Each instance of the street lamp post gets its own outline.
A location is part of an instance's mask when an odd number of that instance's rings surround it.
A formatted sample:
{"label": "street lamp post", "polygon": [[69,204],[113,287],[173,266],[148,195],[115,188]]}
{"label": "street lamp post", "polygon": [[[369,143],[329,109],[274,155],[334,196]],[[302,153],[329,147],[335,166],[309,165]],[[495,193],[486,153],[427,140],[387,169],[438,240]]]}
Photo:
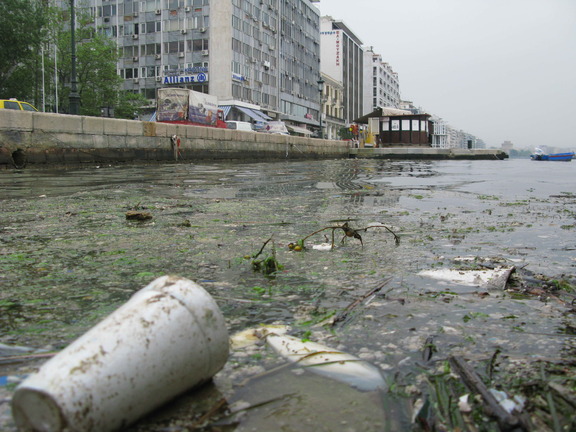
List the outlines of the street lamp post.
{"label": "street lamp post", "polygon": [[75,15],[74,0],[70,0],[71,14],[71,84],[69,98],[69,108],[70,114],[79,115],[80,98],[77,87],[76,60],[75,33]]}
{"label": "street lamp post", "polygon": [[323,131],[322,119],[323,107],[323,93],[324,85],[325,81],[321,78],[317,81],[320,98],[319,121],[320,127],[320,138],[322,139],[324,138]]}

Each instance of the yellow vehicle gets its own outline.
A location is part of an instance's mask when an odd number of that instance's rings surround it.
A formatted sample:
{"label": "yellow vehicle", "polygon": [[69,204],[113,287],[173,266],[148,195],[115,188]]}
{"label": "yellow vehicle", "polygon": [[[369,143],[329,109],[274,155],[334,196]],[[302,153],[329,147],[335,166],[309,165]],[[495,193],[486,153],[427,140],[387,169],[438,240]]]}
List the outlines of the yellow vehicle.
{"label": "yellow vehicle", "polygon": [[0,109],[10,109],[14,110],[33,111],[38,111],[34,106],[26,102],[20,101],[14,98],[9,99],[0,99]]}

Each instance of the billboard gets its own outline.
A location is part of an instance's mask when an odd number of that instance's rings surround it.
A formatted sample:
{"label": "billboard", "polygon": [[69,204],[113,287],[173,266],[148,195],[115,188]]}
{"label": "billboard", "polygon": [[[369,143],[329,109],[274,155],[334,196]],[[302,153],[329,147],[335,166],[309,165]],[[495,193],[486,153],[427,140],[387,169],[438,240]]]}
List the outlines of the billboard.
{"label": "billboard", "polygon": [[176,88],[158,88],[157,115],[157,121],[183,121],[187,119],[188,114],[189,94],[189,90]]}
{"label": "billboard", "polygon": [[216,123],[218,111],[218,102],[217,97],[207,94],[193,91],[189,90],[188,113],[188,120],[195,123],[206,125],[215,125]]}

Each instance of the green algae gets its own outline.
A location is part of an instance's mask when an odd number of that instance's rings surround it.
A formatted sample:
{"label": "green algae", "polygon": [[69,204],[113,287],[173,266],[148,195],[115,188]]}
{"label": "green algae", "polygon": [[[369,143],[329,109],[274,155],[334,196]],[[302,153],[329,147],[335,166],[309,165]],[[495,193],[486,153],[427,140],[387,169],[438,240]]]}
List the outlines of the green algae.
{"label": "green algae", "polygon": [[[116,168],[79,171],[69,176],[83,179],[77,187],[43,189],[41,199],[30,178],[31,192],[20,196],[10,191],[2,200],[0,267],[0,342],[37,348],[64,346],[129,299],[132,294],[160,275],[175,274],[193,279],[205,287],[217,300],[233,331],[264,323],[292,324],[294,333],[313,340],[324,340],[362,354],[383,371],[394,370],[397,396],[412,401],[431,392],[422,376],[420,350],[429,336],[434,335],[435,359],[446,359],[451,354],[464,352],[472,358],[490,358],[496,347],[502,350],[497,377],[507,387],[535,397],[527,380],[522,379],[523,370],[536,380],[535,362],[543,363],[549,377],[575,392],[573,358],[573,314],[561,301],[574,292],[573,244],[562,227],[572,225],[576,204],[565,198],[552,198],[535,183],[528,196],[509,196],[493,191],[472,192],[459,176],[442,187],[425,187],[433,172],[440,182],[447,177],[441,171],[444,164],[359,161],[318,161],[305,163],[233,164]],[[456,266],[451,259],[464,256],[502,257],[547,277],[537,282],[542,296],[516,289],[487,294],[449,284],[436,283],[416,275],[422,269]],[[399,233],[403,241],[397,247],[389,232],[374,229],[362,233],[362,241],[348,241],[324,252],[311,246],[331,240],[331,231],[307,239],[305,253],[289,251],[289,243],[344,220],[354,220],[355,228],[383,223]],[[279,361],[261,346],[244,357],[236,356],[215,380],[229,398],[241,387],[253,367],[274,368]],[[325,322],[391,275],[392,292],[363,301],[359,312],[337,330],[329,329]],[[273,235],[277,268],[269,273],[253,271],[250,257]],[[152,213],[153,219],[143,224],[125,220],[125,212],[136,206]],[[407,167],[412,182],[421,173],[419,191],[382,182],[381,178],[402,182]],[[444,375],[430,380],[445,397],[454,383]],[[535,398],[533,416],[547,418],[552,404]],[[440,406],[436,401],[430,406],[447,420],[454,415],[454,404]],[[552,398],[556,412],[568,412],[553,393]],[[146,423],[135,430],[162,430]],[[477,414],[471,420],[481,425],[485,415]],[[87,178],[93,175],[103,184],[92,184]],[[533,357],[534,353],[548,353],[550,358]],[[265,260],[273,255],[267,250]]]}

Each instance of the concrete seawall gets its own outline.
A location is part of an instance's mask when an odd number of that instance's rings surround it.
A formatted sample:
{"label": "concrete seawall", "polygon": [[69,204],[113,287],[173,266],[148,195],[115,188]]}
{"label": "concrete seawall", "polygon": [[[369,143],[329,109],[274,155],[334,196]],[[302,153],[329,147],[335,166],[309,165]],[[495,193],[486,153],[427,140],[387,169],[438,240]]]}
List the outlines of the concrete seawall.
{"label": "concrete seawall", "polygon": [[[246,160],[334,158],[345,158],[349,156],[349,149],[346,142],[231,130],[150,122],[46,113],[35,113],[2,109],[0,113],[0,166],[23,166],[27,164],[65,164],[146,161],[152,161],[197,160],[233,159]],[[171,138],[175,134],[180,140],[180,148],[175,148]]]}
{"label": "concrete seawall", "polygon": [[437,160],[456,160],[460,159],[467,160],[503,160],[509,157],[504,151],[495,149],[473,149],[451,148],[445,149],[441,148],[419,147],[386,147],[384,148],[353,148],[349,150],[350,157],[364,158],[418,160],[416,159]]}

